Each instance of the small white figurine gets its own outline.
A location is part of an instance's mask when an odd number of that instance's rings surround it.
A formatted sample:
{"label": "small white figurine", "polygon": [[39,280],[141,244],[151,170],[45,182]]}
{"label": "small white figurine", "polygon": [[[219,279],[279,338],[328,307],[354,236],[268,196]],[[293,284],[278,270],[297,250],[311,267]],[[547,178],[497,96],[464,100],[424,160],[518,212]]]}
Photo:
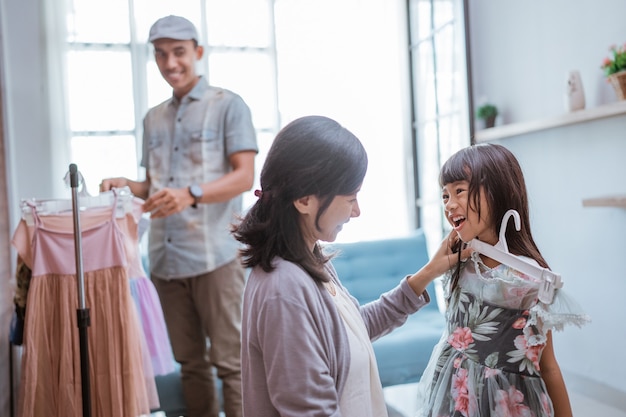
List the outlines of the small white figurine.
{"label": "small white figurine", "polygon": [[585,100],[583,88],[581,79],[579,71],[575,70],[567,72],[567,88],[565,98],[565,104],[566,110],[570,112],[583,109],[585,108]]}

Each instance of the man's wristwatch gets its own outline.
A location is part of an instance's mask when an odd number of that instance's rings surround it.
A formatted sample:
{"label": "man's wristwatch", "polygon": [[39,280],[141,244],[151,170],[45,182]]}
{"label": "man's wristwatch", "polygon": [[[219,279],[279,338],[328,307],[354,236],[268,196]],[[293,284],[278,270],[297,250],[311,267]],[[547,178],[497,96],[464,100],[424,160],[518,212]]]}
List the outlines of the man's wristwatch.
{"label": "man's wristwatch", "polygon": [[200,199],[201,199],[203,195],[203,191],[201,187],[197,184],[193,184],[188,187],[189,194],[194,198],[194,203],[190,206],[193,208],[197,208],[197,205]]}

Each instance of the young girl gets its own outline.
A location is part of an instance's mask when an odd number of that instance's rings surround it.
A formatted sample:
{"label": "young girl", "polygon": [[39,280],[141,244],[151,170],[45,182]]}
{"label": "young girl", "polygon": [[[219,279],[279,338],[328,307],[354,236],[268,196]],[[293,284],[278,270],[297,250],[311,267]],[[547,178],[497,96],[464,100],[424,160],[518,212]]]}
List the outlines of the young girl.
{"label": "young girl", "polygon": [[[434,351],[419,387],[419,416],[510,417],[572,416],[566,387],[553,351],[551,329],[561,330],[564,324],[583,325],[588,319],[575,303],[557,289],[552,302],[547,304],[538,300],[540,280],[527,276],[476,251],[468,259],[453,266],[444,276],[447,307],[447,329]],[[480,144],[463,149],[455,154],[443,165],[440,176],[445,215],[457,236],[450,241],[454,252],[474,238],[493,246],[499,241],[501,221],[510,208],[520,214],[521,230],[517,232],[512,221],[506,227],[506,242],[509,252],[545,268],[549,268],[531,235],[526,188],[521,168],[513,154],[504,147],[496,144]]]}

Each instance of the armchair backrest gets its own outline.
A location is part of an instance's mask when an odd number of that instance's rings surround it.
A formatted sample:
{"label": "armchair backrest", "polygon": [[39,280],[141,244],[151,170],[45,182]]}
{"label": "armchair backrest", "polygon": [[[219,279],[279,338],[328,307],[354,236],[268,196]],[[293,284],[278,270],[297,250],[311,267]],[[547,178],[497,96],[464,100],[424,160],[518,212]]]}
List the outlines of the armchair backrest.
{"label": "armchair backrest", "polygon": [[[429,260],[425,236],[421,229],[417,229],[408,236],[386,239],[345,243],[335,243],[329,246],[330,251],[336,251],[337,255],[332,262],[343,285],[363,304],[376,299],[383,293],[397,286],[402,278],[419,270]],[[430,283],[427,289],[432,299],[430,304],[424,308],[437,308],[434,283]]]}

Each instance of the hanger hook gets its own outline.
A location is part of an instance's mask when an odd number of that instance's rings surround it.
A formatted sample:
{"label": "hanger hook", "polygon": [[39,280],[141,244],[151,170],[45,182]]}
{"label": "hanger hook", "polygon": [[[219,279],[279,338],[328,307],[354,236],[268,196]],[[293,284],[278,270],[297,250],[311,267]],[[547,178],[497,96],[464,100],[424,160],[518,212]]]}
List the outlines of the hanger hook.
{"label": "hanger hook", "polygon": [[515,227],[518,232],[521,228],[521,221],[519,213],[513,209],[509,209],[504,215],[502,219],[499,237],[499,243],[504,251],[509,252],[505,234],[506,234],[506,227],[511,216],[513,216],[515,223]]}

